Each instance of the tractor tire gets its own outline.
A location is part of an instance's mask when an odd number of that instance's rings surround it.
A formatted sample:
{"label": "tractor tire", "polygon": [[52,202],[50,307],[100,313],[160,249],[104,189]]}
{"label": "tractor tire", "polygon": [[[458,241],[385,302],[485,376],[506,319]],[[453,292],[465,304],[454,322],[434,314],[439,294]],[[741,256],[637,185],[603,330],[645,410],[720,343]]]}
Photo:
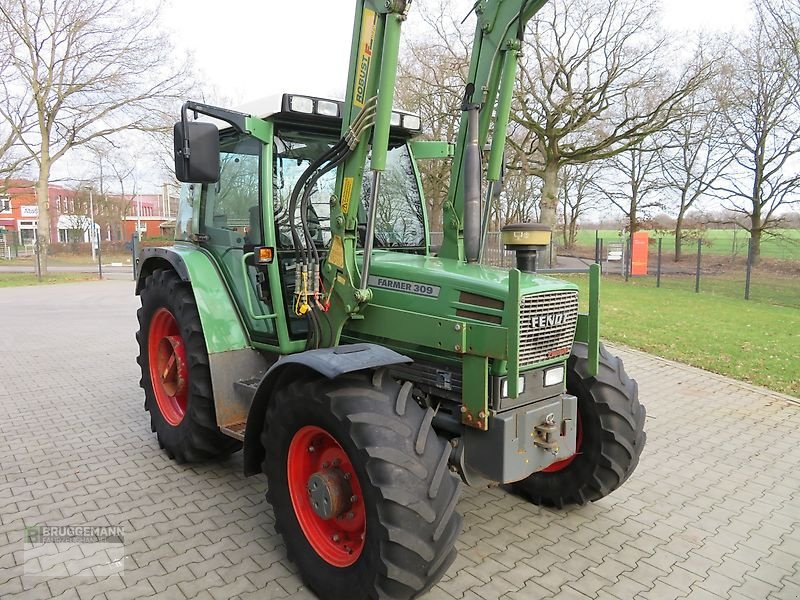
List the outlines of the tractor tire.
{"label": "tractor tire", "polygon": [[586,344],[575,343],[567,367],[567,391],[578,398],[578,446],[576,454],[514,484],[513,488],[535,504],[558,508],[573,504],[582,505],[605,497],[624,483],[636,468],[646,440],[644,428],[646,409],[638,400],[638,384],[627,376],[621,360],[608,352],[601,343],[600,350],[599,373],[595,378],[588,374],[588,348]]}
{"label": "tractor tire", "polygon": [[[293,382],[276,392],[267,410],[262,440],[266,455],[262,468],[268,479],[267,499],[274,509],[275,526],[284,538],[288,556],[295,563],[305,584],[323,600],[409,600],[423,595],[441,578],[456,557],[455,542],[461,530],[462,517],[455,511],[462,483],[448,468],[451,446],[432,429],[433,410],[423,410],[411,396],[412,384],[395,382],[385,370],[347,374],[333,380],[315,375]],[[328,496],[315,496],[320,474],[335,482]],[[322,516],[312,504],[325,507],[343,505],[341,509]]]}
{"label": "tractor tire", "polygon": [[151,428],[157,435],[160,447],[164,449],[169,457],[180,463],[197,461],[226,456],[241,448],[241,443],[222,434],[217,426],[207,351],[198,311],[190,285],[182,281],[174,271],[157,268],[146,280],[140,294],[142,307],[136,312],[140,327],[135,336],[139,346],[138,363],[141,369],[140,385],[145,393],[145,410],[150,413]]}

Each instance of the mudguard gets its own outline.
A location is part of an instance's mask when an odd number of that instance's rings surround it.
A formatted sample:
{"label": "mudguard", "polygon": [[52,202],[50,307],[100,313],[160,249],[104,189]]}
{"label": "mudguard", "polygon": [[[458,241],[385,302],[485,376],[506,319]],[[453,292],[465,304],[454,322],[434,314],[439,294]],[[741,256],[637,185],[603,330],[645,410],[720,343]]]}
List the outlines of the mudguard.
{"label": "mudguard", "polygon": [[249,337],[223,278],[211,258],[202,250],[191,244],[176,243],[173,247],[143,248],[137,261],[137,273],[136,294],[139,294],[147,277],[157,268],[171,268],[185,281],[190,282],[200,316],[208,354],[251,348]]}
{"label": "mudguard", "polygon": [[308,376],[309,370],[331,379],[346,373],[385,366],[413,362],[410,358],[377,344],[359,343],[305,351],[283,357],[270,368],[260,382],[253,398],[247,420],[244,444],[244,473],[249,476],[261,472],[261,466],[264,456],[264,451],[260,440],[267,407],[275,389],[279,389],[284,381],[297,377]]}

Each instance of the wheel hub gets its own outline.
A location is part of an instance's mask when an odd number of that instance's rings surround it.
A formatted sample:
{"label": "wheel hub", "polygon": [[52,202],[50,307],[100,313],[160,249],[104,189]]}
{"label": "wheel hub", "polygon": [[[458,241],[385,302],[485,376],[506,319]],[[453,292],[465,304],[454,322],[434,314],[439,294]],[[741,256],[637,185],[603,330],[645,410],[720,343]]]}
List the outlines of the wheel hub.
{"label": "wheel hub", "polygon": [[158,408],[165,421],[172,426],[177,426],[182,422],[187,410],[189,390],[189,382],[188,365],[185,345],[177,322],[173,314],[166,308],[162,307],[155,312],[151,319],[148,335],[148,356],[150,379]]}
{"label": "wheel hub", "polygon": [[321,519],[328,520],[340,517],[350,509],[351,505],[352,489],[348,482],[347,474],[335,468],[314,473],[309,479],[307,486],[309,497],[313,510]]}
{"label": "wheel hub", "polygon": [[287,481],[292,504],[297,520],[309,545],[324,560],[333,566],[341,568],[350,566],[358,560],[364,548],[366,536],[366,509],[361,488],[355,468],[348,454],[334,436],[321,427],[309,425],[301,428],[294,435],[289,445],[287,460]]}
{"label": "wheel hub", "polygon": [[183,342],[181,336],[169,335],[162,338],[159,344],[157,360],[158,370],[163,387],[169,396],[175,396],[183,393],[186,383],[186,368],[184,362],[185,351],[183,347]]}

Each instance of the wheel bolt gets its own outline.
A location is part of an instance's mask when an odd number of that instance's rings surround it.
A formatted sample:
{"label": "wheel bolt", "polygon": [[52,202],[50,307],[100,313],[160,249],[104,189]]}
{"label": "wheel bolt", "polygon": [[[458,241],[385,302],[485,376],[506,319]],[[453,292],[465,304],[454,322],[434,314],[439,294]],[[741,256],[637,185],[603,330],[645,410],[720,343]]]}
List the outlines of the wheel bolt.
{"label": "wheel bolt", "polygon": [[327,462],[323,462],[322,467],[325,469],[329,468],[330,464],[330,463],[326,461]]}
{"label": "wheel bolt", "polygon": [[347,519],[350,520],[354,519],[354,513],[352,512],[348,512],[347,515]]}
{"label": "wheel bolt", "polygon": [[335,534],[332,536],[332,540],[337,543],[340,541],[340,537],[339,534]]}
{"label": "wheel bolt", "polygon": [[316,449],[315,448],[314,446],[309,446],[308,448],[308,452],[310,453],[314,453]]}
{"label": "wheel bolt", "polygon": [[344,479],[346,480],[350,480],[351,478],[351,474],[349,472],[345,472],[347,473],[344,473]]}
{"label": "wheel bolt", "polygon": [[358,498],[356,495],[354,495],[350,497],[350,502],[353,503],[357,502]]}

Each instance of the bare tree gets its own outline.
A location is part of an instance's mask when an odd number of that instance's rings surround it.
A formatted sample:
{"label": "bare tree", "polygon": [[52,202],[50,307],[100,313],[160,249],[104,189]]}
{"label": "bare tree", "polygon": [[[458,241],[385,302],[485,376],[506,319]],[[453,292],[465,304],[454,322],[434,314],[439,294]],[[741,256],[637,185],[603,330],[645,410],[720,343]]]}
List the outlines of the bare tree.
{"label": "bare tree", "polygon": [[[428,139],[451,141],[456,140],[461,112],[461,103],[469,66],[469,47],[471,42],[452,18],[452,11],[446,2],[439,2],[436,6],[429,4],[418,13],[426,25],[427,35],[409,41],[406,51],[399,64],[396,92],[397,101],[403,107],[420,115],[425,131],[424,137]],[[420,161],[419,168],[425,191],[429,220],[433,228],[441,227],[443,206],[448,194],[450,175],[450,162],[439,160]]]}
{"label": "bare tree", "polygon": [[48,186],[53,166],[72,149],[123,130],[154,131],[166,127],[186,84],[186,66],[178,68],[168,65],[169,42],[157,27],[158,11],[139,9],[122,0],[0,0],[0,26],[3,35],[18,40],[11,59],[13,70],[24,85],[10,90],[23,104],[33,102],[35,127],[29,132],[18,131],[18,136],[26,152],[33,160],[37,173],[36,193],[39,209],[38,232],[43,268],[46,273],[50,223],[47,207]]}
{"label": "bare tree", "polygon": [[677,194],[677,210],[674,233],[675,241],[674,261],[681,260],[684,221],[688,211],[702,198],[713,191],[713,187],[728,168],[733,160],[733,156],[728,150],[722,125],[722,117],[714,100],[703,90],[699,95],[695,95],[687,99],[687,108],[682,119],[666,132],[667,144],[661,155],[662,173],[665,188]]}
{"label": "bare tree", "polygon": [[588,211],[596,206],[597,192],[593,184],[600,168],[599,163],[588,163],[580,165],[569,165],[565,167],[561,178],[560,207],[562,218],[562,235],[564,247],[571,248],[576,245],[579,221]]}
{"label": "bare tree", "polygon": [[33,101],[18,92],[23,88],[24,84],[15,69],[13,60],[18,40],[7,31],[0,28],[0,118],[0,176],[0,180],[5,180],[16,174],[26,163],[26,154],[18,151],[21,136],[32,127]]}
{"label": "bare tree", "polygon": [[547,5],[529,25],[526,46],[526,58],[521,66],[519,90],[512,121],[516,126],[509,141],[523,161],[519,168],[542,179],[541,222],[555,226],[560,174],[564,166],[609,158],[641,145],[646,138],[663,130],[682,116],[683,100],[709,79],[710,65],[692,62],[684,68],[675,68],[676,50],[669,37],[657,27],[659,21],[656,3],[630,0],[565,0]]}
{"label": "bare tree", "polygon": [[631,235],[640,229],[640,220],[655,210],[665,208],[665,203],[661,193],[664,188],[664,183],[661,174],[660,155],[662,148],[653,137],[648,139],[609,158],[603,163],[602,178],[593,180],[591,186],[595,190],[611,204],[620,210],[626,217],[628,230]]}
{"label": "bare tree", "polygon": [[800,78],[798,74],[798,37],[790,32],[797,32],[799,20],[788,20],[794,15],[778,11],[781,2],[755,4],[756,18],[749,32],[732,47],[724,85],[720,90],[719,99],[727,131],[727,148],[734,160],[722,183],[716,187],[724,196],[724,204],[727,209],[746,218],[747,228],[751,237],[754,262],[759,260],[763,234],[782,224],[782,210],[800,201],[800,172],[795,164],[800,154]]}

